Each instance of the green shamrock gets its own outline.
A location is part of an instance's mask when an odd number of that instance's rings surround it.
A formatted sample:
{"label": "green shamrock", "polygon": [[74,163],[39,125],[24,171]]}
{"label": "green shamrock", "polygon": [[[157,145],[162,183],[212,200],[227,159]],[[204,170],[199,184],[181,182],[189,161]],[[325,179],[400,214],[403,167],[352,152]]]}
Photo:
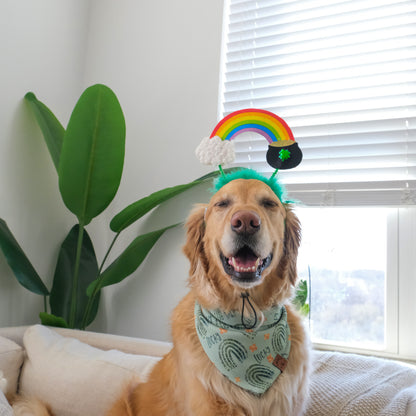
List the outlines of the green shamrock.
{"label": "green shamrock", "polygon": [[291,153],[290,151],[286,149],[281,149],[283,150],[280,150],[279,154],[279,158],[283,161],[284,161],[290,158],[291,157]]}

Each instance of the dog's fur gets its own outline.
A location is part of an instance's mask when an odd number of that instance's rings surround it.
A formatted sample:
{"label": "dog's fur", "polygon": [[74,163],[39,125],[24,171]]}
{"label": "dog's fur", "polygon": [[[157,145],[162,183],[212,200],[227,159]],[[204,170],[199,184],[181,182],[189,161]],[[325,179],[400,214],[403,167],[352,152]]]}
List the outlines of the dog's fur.
{"label": "dog's fur", "polygon": [[[189,294],[181,301],[174,311],[172,318],[173,349],[154,368],[147,382],[129,388],[109,412],[107,416],[209,416],[218,415],[241,416],[245,415],[260,416],[280,415],[288,416],[301,415],[304,409],[308,388],[309,361],[307,340],[300,318],[290,305],[286,305],[291,335],[291,349],[287,367],[284,372],[264,395],[258,397],[233,384],[216,369],[204,352],[195,329],[194,307],[196,299],[206,309],[220,308],[225,311],[241,310],[241,292],[248,291],[252,299],[260,310],[288,301],[297,278],[296,271],[297,254],[300,240],[300,229],[299,222],[289,206],[283,205],[267,185],[257,180],[236,179],[224,186],[213,197],[208,205],[198,206],[191,214],[187,223],[187,240],[183,250],[190,262]],[[263,271],[261,280],[250,283],[234,281],[225,271],[220,258],[220,251],[227,257],[233,256],[235,233],[230,225],[233,215],[238,211],[255,212],[260,217],[261,225],[256,235],[256,249],[263,259],[272,252],[273,256],[271,264]]]}
{"label": "dog's fur", "polygon": [[[309,351],[306,335],[300,318],[288,302],[297,279],[296,268],[297,253],[300,241],[300,225],[289,205],[283,204],[269,187],[259,180],[247,179],[236,179],[223,186],[212,198],[209,204],[196,207],[187,221],[187,240],[183,250],[190,262],[189,292],[173,312],[172,321],[173,348],[153,369],[147,382],[129,386],[106,416],[268,416],[272,415],[297,416],[303,413],[308,393]],[[219,308],[224,311],[241,310],[242,303],[241,292],[248,292],[256,309],[263,310],[278,304],[286,304],[291,337],[291,348],[287,367],[265,394],[258,396],[240,388],[231,382],[219,372],[206,355],[199,341],[195,326],[194,307],[196,299],[205,309]],[[235,215],[242,212],[250,213],[261,221],[249,238],[251,246],[257,256],[262,259],[272,254],[271,263],[262,271],[260,279],[237,279],[226,272],[221,256],[230,258],[234,256],[243,238],[231,224]]]}

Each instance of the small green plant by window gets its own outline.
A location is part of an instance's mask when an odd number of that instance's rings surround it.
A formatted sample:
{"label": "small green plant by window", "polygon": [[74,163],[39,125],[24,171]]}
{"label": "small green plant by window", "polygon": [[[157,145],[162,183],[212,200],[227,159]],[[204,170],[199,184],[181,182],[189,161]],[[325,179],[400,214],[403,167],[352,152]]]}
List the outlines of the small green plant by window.
{"label": "small green plant by window", "polygon": [[308,284],[306,280],[300,280],[296,288],[295,295],[292,301],[295,306],[301,314],[302,316],[306,317],[309,315],[310,309],[309,301],[308,296]]}

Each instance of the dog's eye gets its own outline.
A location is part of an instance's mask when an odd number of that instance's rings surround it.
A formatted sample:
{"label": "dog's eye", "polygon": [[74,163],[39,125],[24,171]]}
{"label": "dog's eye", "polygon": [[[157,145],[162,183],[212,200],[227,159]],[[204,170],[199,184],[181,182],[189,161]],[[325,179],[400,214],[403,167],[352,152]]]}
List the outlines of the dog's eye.
{"label": "dog's eye", "polygon": [[215,205],[216,207],[225,208],[229,206],[230,205],[230,201],[228,200],[222,200],[218,202]]}
{"label": "dog's eye", "polygon": [[270,199],[264,199],[261,201],[261,205],[266,208],[274,208],[278,206],[278,203]]}

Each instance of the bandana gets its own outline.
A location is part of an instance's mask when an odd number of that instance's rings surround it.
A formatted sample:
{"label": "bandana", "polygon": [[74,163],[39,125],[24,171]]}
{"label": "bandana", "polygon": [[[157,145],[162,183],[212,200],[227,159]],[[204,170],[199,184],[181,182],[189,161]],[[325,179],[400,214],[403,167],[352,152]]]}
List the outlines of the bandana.
{"label": "bandana", "polygon": [[198,336],[205,352],[217,369],[232,382],[242,388],[257,395],[262,395],[267,391],[282,372],[286,368],[290,350],[290,330],[287,321],[287,312],[285,307],[280,305],[264,311],[264,323],[258,328],[246,329],[241,320],[241,315],[236,311],[225,313],[219,310],[207,310],[203,308],[196,301],[195,306],[195,323]]}

